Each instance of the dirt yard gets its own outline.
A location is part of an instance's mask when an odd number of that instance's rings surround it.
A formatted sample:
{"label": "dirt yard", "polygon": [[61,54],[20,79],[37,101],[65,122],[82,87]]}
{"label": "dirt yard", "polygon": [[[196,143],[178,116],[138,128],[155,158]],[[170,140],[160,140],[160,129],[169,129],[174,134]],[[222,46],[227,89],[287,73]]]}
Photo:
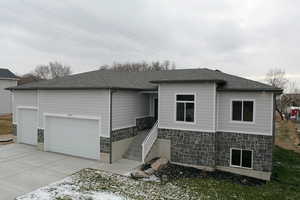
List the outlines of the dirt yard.
{"label": "dirt yard", "polygon": [[300,130],[300,124],[298,124],[289,120],[284,120],[280,121],[277,121],[276,126],[276,135],[275,144],[278,146],[288,150],[293,150],[296,152],[300,153],[300,133],[296,131],[299,130]]}

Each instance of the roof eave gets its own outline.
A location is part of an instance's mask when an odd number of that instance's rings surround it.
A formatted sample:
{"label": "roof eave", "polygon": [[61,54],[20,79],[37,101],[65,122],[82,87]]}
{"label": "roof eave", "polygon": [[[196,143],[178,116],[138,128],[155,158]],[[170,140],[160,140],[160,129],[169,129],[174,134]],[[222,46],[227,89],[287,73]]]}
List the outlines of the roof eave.
{"label": "roof eave", "polygon": [[217,91],[221,91],[236,92],[270,92],[280,94],[282,94],[283,90],[281,89],[275,89],[259,88],[255,89],[251,88],[236,88],[238,89],[232,88],[218,88]]}
{"label": "roof eave", "polygon": [[105,89],[122,90],[127,90],[144,91],[142,90],[150,91],[157,90],[157,88],[138,88],[120,87],[30,87],[26,88],[18,87],[12,87],[8,88],[4,88],[7,90],[12,90],[10,91],[19,90],[92,90]]}
{"label": "roof eave", "polygon": [[211,82],[223,84],[227,82],[223,80],[207,80],[199,79],[195,79],[193,80],[154,80],[149,82],[152,83],[158,84],[163,83],[198,83]]}

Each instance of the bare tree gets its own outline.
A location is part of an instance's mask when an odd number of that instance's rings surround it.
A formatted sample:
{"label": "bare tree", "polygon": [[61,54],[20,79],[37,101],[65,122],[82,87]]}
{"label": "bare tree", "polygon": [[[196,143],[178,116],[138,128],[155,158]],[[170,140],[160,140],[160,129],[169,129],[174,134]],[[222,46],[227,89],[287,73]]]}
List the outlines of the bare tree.
{"label": "bare tree", "polygon": [[50,76],[50,70],[48,66],[46,65],[40,65],[36,67],[33,72],[32,75],[38,77],[40,79],[48,79],[52,78]]}
{"label": "bare tree", "polygon": [[266,82],[274,87],[280,88],[285,90],[288,82],[288,78],[287,80],[285,72],[283,69],[275,68],[274,69],[270,69],[266,75],[266,79],[265,77]]}
{"label": "bare tree", "polygon": [[300,93],[300,90],[295,81],[290,81],[288,84],[287,91],[288,89],[288,93]]}
{"label": "bare tree", "polygon": [[32,74],[40,79],[51,79],[61,77],[72,74],[71,69],[69,66],[66,66],[58,62],[49,62],[49,64],[45,65],[40,65],[35,68]]}
{"label": "bare tree", "polygon": [[51,78],[55,78],[62,77],[68,75],[72,74],[71,73],[71,68],[69,66],[65,66],[57,62],[50,62],[49,65],[50,72],[51,76]]}
{"label": "bare tree", "polygon": [[133,72],[152,71],[160,71],[176,69],[176,66],[174,62],[172,63],[169,61],[167,60],[163,62],[157,61],[149,63],[151,64],[144,62],[146,61],[139,62],[135,62],[129,63],[131,62],[123,63],[116,63],[116,62],[111,65],[104,65],[99,68],[101,70],[109,70],[118,71]]}
{"label": "bare tree", "polygon": [[[273,68],[275,69],[270,69],[266,75],[266,79],[265,77],[266,82],[274,87],[280,88],[284,90],[285,90],[287,86],[288,80],[286,77],[285,71],[281,69],[277,68]],[[275,104],[276,110],[279,114],[282,120],[284,120],[284,113],[286,110],[286,109],[290,102],[290,99],[285,97],[286,96],[281,95],[279,99],[276,102],[276,106]]]}

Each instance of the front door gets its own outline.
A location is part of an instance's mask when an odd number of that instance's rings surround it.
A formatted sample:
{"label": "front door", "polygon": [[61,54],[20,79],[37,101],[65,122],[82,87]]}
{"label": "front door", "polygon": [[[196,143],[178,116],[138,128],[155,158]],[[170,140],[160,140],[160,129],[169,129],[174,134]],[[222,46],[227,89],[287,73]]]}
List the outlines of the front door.
{"label": "front door", "polygon": [[156,97],[154,100],[154,116],[156,122],[158,118],[158,100]]}

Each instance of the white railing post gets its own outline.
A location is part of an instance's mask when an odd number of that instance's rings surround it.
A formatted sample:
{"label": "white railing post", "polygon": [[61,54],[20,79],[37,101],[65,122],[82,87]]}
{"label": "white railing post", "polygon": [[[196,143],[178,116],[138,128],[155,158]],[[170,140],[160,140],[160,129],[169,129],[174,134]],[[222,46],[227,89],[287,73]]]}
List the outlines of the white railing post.
{"label": "white railing post", "polygon": [[142,161],[144,164],[146,157],[151,149],[156,140],[158,136],[158,122],[156,122],[150,131],[146,138],[143,142],[142,145]]}

